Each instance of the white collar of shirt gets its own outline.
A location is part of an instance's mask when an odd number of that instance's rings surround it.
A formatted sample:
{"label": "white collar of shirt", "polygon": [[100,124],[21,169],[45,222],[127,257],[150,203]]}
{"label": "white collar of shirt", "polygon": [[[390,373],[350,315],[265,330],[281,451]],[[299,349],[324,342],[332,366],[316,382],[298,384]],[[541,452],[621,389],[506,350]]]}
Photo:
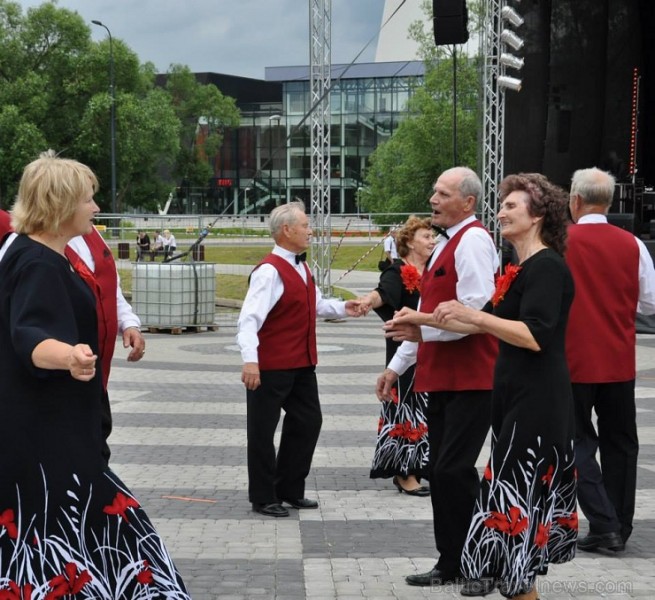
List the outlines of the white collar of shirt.
{"label": "white collar of shirt", "polygon": [[442,235],[437,235],[437,243],[427,266],[428,269],[432,267],[436,259],[450,239],[460,231],[463,227],[476,220],[475,214],[446,229],[446,231],[448,238]]}
{"label": "white collar of shirt", "polygon": [[581,216],[576,224],[589,224],[608,223],[607,216],[602,214],[592,213],[594,214],[589,214]]}
{"label": "white collar of shirt", "polygon": [[305,267],[302,262],[296,264],[296,253],[283,248],[275,243],[272,253],[282,258],[288,262],[300,275],[305,283],[307,283],[307,276]]}

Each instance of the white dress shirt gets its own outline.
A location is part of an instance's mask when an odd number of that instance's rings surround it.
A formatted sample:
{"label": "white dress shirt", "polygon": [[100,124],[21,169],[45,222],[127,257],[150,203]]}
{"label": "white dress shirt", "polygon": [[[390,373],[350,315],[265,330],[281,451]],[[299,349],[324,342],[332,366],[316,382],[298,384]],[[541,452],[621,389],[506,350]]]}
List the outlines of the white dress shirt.
{"label": "white dress shirt", "polygon": [[[494,275],[499,267],[499,256],[491,237],[485,229],[478,227],[471,227],[463,234],[454,254],[456,271],[458,278],[456,286],[456,299],[466,305],[476,309],[481,309],[493,295],[495,288]],[[418,342],[405,341],[399,347],[387,367],[400,375],[416,362]],[[421,325],[422,343],[431,342],[445,342],[460,339],[466,335]],[[425,273],[429,270],[450,240],[439,234],[432,256],[425,268]],[[465,226],[476,220],[476,216],[471,216],[446,230],[450,239]],[[421,303],[420,299],[417,308],[420,312]]]}
{"label": "white dress shirt", "polygon": [[[642,240],[635,236],[636,241],[639,249],[639,268],[638,272],[639,282],[639,294],[637,312],[647,315],[655,314],[655,268],[649,252]],[[608,223],[606,215],[598,214],[588,214],[580,217],[576,224],[583,225],[590,225],[602,223]]]}
{"label": "white dress shirt", "polygon": [[[259,342],[258,333],[270,312],[281,297],[284,291],[284,286],[278,271],[273,265],[265,263],[251,273],[248,291],[244,300],[238,321],[238,330],[236,341],[240,348],[243,362],[258,363],[258,348]],[[323,298],[320,289],[316,286],[316,312],[318,317],[325,318],[342,318],[347,316],[344,301]],[[284,259],[296,270],[307,285],[307,272],[303,263],[296,264],[295,254],[275,244],[272,253]]]}

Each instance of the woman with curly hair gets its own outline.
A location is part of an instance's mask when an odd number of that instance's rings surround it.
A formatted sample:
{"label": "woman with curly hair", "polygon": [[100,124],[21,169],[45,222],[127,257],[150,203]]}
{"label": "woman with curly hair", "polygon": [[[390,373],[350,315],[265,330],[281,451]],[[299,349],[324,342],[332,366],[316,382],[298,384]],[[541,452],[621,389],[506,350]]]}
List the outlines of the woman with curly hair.
{"label": "woman with curly hair", "polygon": [[546,572],[550,563],[563,563],[574,558],[577,533],[576,490],[573,446],[575,430],[572,391],[565,353],[565,333],[574,291],[573,279],[563,257],[566,242],[568,194],[539,173],[509,175],[500,184],[500,209],[497,216],[503,238],[511,242],[518,258],[518,265],[509,265],[498,279],[494,295],[482,310],[475,310],[456,301],[440,303],[432,315],[425,315],[421,323],[452,331],[491,334],[499,338],[499,354],[495,368],[492,401],[491,456],[482,477],[480,494],[474,510],[462,557],[461,570],[467,582],[461,592],[465,596],[486,595],[498,586],[505,597],[524,600],[537,599],[536,576]]}
{"label": "woman with curly hair", "polygon": [[[382,402],[376,447],[370,474],[371,478],[393,478],[393,483],[400,493],[416,496],[430,496],[429,487],[421,485],[420,479],[429,476],[428,463],[429,454],[425,411],[427,400],[427,393],[413,393],[414,367],[402,375],[392,393],[392,400]],[[435,245],[435,240],[429,219],[410,216],[403,227],[397,231],[395,237],[399,258],[394,260],[381,274],[378,287],[361,299],[376,311],[379,317],[385,322],[393,317],[394,312],[406,306],[415,309],[418,303],[420,278]],[[386,338],[386,364],[389,363],[400,343]]]}

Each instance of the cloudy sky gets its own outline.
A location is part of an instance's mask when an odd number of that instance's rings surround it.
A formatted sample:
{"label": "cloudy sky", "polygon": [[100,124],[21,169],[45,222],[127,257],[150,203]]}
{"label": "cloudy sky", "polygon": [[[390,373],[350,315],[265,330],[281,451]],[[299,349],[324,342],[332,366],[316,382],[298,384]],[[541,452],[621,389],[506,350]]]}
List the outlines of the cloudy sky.
{"label": "cloudy sky", "polygon": [[[119,38],[135,51],[142,62],[152,61],[160,72],[166,71],[171,63],[187,64],[195,72],[210,71],[263,79],[266,66],[306,65],[309,61],[309,0],[58,0],[58,6],[78,12],[86,21],[99,20],[109,28],[114,38]],[[332,63],[349,63],[380,30],[385,0],[332,0]],[[357,62],[373,61],[375,57],[376,39]],[[104,28],[92,26],[93,39],[99,40],[106,36]],[[16,0],[25,8],[40,5],[42,0]],[[399,5],[403,0],[391,0],[391,4]]]}

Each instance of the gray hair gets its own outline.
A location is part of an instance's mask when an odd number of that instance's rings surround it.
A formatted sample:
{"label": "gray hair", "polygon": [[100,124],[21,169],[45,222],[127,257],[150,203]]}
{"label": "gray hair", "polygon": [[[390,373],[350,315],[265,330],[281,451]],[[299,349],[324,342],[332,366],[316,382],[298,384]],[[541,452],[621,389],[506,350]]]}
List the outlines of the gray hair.
{"label": "gray hair", "polygon": [[476,208],[482,196],[482,184],[478,175],[471,169],[467,167],[460,166],[447,169],[444,173],[451,172],[456,172],[462,177],[459,186],[459,192],[464,197],[473,196],[475,200],[475,206]]}
{"label": "gray hair", "polygon": [[303,201],[293,201],[288,203],[280,205],[271,211],[269,219],[269,226],[270,232],[273,238],[276,239],[284,225],[290,225],[296,222],[298,218],[298,212],[305,214],[306,210]]}
{"label": "gray hair", "polygon": [[591,205],[608,206],[612,204],[615,188],[615,178],[610,173],[594,167],[590,168],[575,170],[572,178],[570,193],[580,196],[585,204]]}

